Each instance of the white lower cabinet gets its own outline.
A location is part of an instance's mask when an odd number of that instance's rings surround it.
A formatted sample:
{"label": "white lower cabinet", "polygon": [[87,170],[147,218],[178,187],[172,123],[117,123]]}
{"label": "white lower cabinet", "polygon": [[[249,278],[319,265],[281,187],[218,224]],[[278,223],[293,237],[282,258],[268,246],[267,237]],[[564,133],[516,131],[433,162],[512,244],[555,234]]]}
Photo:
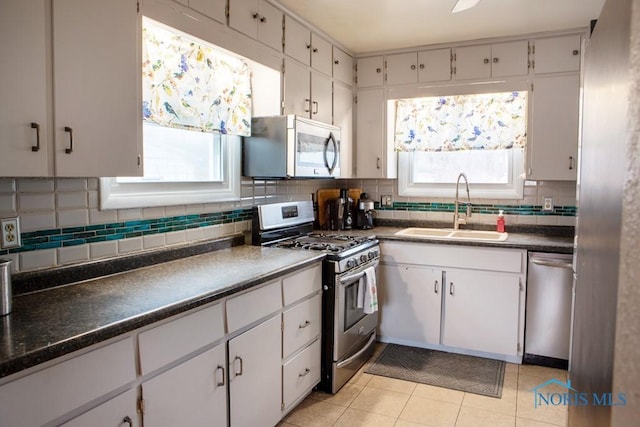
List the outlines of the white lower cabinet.
{"label": "white lower cabinet", "polygon": [[229,341],[229,388],[230,410],[230,426],[273,426],[281,419],[282,387],[281,360],[281,316],[277,315],[234,338]]}
{"label": "white lower cabinet", "polygon": [[379,334],[383,339],[387,337],[394,339],[398,343],[409,345],[438,345],[440,341],[442,278],[442,270],[434,268],[405,265],[380,265],[380,279],[385,284],[378,289],[381,309],[379,315]]}
{"label": "white lower cabinet", "polygon": [[136,405],[137,397],[137,389],[132,389],[117,396],[111,399],[83,414],[61,425],[63,427],[83,427],[90,426],[113,427],[136,427],[141,425],[137,411]]}
{"label": "white lower cabinet", "polygon": [[283,409],[286,410],[299,400],[301,396],[306,395],[313,387],[319,383],[321,373],[320,371],[321,367],[320,363],[321,355],[320,340],[318,339],[309,346],[283,365],[282,373],[283,377]]}
{"label": "white lower cabinet", "polygon": [[518,353],[519,334],[518,330],[520,307],[520,279],[519,275],[451,269],[445,272],[446,281],[444,294],[445,298],[442,344],[448,346],[498,354],[514,355]]}
{"label": "white lower cabinet", "polygon": [[379,337],[381,341],[442,350],[473,354],[521,363],[524,331],[525,285],[526,271],[526,251],[517,249],[480,248],[463,246],[397,242],[381,242],[382,263],[380,269],[379,304],[380,308]]}
{"label": "white lower cabinet", "polygon": [[148,427],[174,425],[197,426],[227,426],[226,362],[225,351],[225,345],[221,344],[153,378],[142,383],[142,397],[144,401],[144,425]]}

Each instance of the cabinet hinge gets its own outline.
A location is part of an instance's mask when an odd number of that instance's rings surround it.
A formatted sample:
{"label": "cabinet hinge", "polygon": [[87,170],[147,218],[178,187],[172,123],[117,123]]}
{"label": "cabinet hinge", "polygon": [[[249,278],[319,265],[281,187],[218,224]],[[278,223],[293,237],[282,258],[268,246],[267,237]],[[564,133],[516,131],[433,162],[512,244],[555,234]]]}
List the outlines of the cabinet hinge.
{"label": "cabinet hinge", "polygon": [[229,2],[227,2],[227,4],[225,6],[225,17],[228,19],[230,15],[230,9]]}
{"label": "cabinet hinge", "polygon": [[517,352],[519,353],[521,350],[521,345],[519,342],[517,345]]}
{"label": "cabinet hinge", "polygon": [[531,46],[532,45],[528,44],[528,54],[531,54]]}
{"label": "cabinet hinge", "polygon": [[137,5],[137,12],[139,15],[140,11],[140,3],[138,0]]}
{"label": "cabinet hinge", "polygon": [[143,414],[145,413],[145,403],[143,398],[141,397],[140,397],[137,402],[137,409],[138,413]]}
{"label": "cabinet hinge", "polygon": [[284,324],[284,320],[281,320],[281,331],[284,332],[285,325]]}
{"label": "cabinet hinge", "polygon": [[[358,77],[356,73],[354,80],[355,80],[355,84],[357,85],[358,81]],[[357,74],[357,69],[356,72]]]}
{"label": "cabinet hinge", "polygon": [[524,291],[524,288],[522,283],[522,279],[519,279],[519,289],[520,291]]}
{"label": "cabinet hinge", "polygon": [[535,60],[532,60],[531,64],[532,62],[531,68],[534,69],[535,69]]}
{"label": "cabinet hinge", "polygon": [[535,54],[535,44],[534,44],[531,49],[531,53],[534,54]]}
{"label": "cabinet hinge", "polygon": [[532,93],[534,90],[534,85],[535,84],[531,83],[531,89],[530,89]]}
{"label": "cabinet hinge", "polygon": [[358,96],[356,96],[358,95],[354,96],[354,103],[357,104],[358,102]]}
{"label": "cabinet hinge", "polygon": [[284,402],[282,402],[281,405],[281,410],[283,411],[285,408]]}

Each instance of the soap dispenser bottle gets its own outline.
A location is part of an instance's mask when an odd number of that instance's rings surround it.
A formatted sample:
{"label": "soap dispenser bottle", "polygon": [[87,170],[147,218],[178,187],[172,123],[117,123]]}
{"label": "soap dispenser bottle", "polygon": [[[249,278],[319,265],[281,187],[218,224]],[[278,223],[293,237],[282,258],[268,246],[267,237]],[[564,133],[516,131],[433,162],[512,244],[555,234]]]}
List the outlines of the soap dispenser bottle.
{"label": "soap dispenser bottle", "polygon": [[497,232],[501,232],[501,233],[505,232],[505,221],[504,217],[503,210],[499,210],[499,213],[497,217]]}

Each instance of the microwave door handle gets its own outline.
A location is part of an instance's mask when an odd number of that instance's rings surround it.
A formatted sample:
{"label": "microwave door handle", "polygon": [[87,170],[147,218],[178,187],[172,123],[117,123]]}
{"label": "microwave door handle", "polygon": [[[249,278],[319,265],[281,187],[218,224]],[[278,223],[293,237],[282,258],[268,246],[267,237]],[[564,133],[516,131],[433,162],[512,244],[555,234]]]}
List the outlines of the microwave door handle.
{"label": "microwave door handle", "polygon": [[[332,132],[330,132],[329,136],[325,144],[324,152],[325,164],[328,169],[330,175],[332,175],[335,168],[337,164],[338,158],[338,145]],[[327,154],[330,141],[333,145],[334,149],[334,156],[333,160],[332,165],[329,165]]]}

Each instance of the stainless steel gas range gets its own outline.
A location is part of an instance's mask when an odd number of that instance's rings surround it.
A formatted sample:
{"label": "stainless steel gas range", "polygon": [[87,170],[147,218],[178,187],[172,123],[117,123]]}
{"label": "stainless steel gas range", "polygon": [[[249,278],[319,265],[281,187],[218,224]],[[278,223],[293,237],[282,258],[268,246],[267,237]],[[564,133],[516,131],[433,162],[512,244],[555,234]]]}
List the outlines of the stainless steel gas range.
{"label": "stainless steel gas range", "polygon": [[252,244],[263,246],[272,246],[296,250],[306,250],[321,251],[327,254],[323,263],[323,284],[322,309],[323,315],[322,340],[322,377],[319,389],[334,394],[351,378],[373,353],[378,319],[378,311],[367,314],[358,302],[358,292],[362,292],[361,281],[369,268],[377,269],[379,258],[379,244],[373,235],[355,236],[344,234],[324,234],[313,230],[314,215],[312,201],[300,201],[262,205],[255,208],[252,223]]}

